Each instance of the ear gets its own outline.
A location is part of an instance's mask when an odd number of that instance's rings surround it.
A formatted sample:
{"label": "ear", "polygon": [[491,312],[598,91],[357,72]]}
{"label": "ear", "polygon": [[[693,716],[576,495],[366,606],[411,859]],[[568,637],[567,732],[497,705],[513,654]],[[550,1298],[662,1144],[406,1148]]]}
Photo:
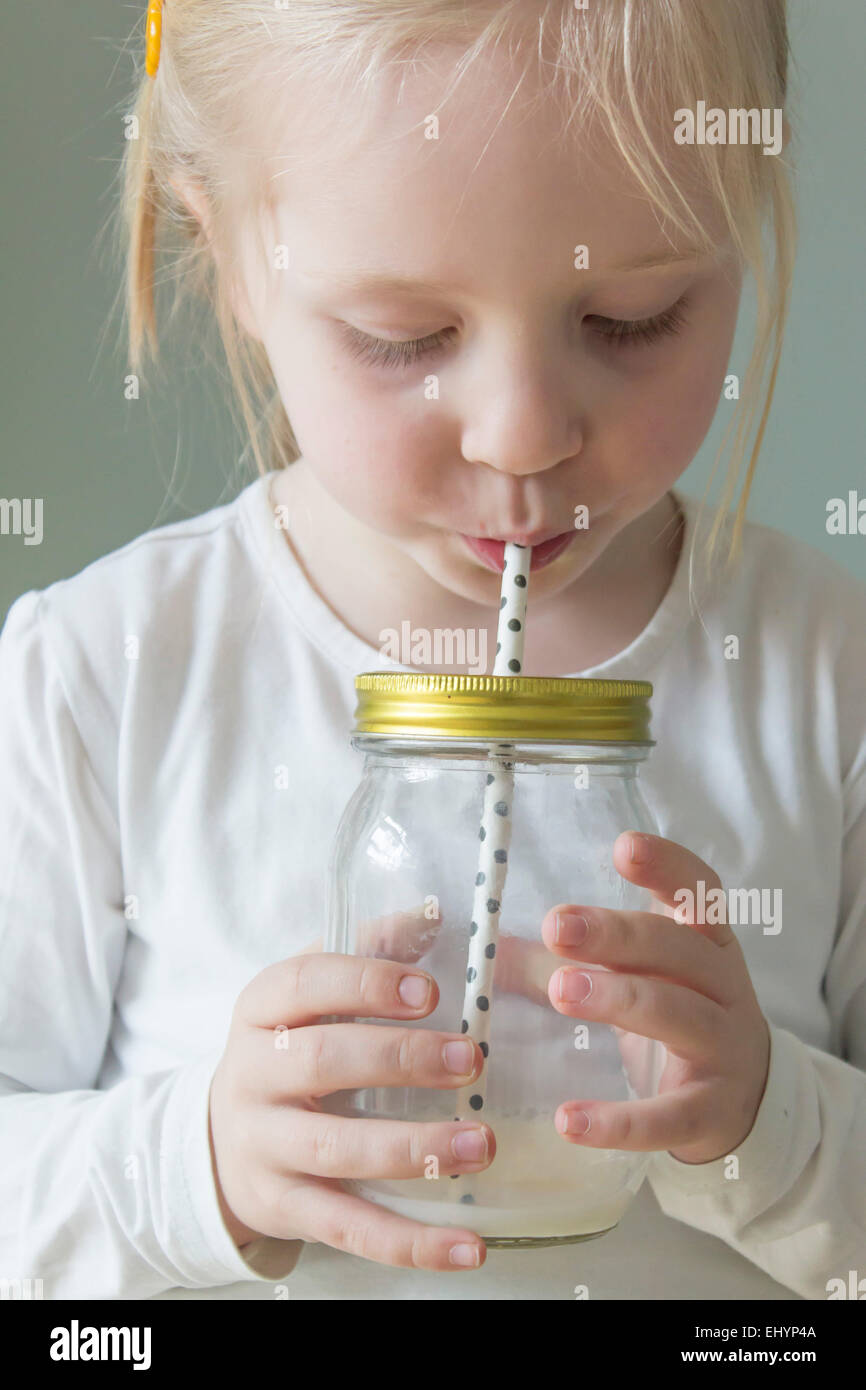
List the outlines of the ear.
{"label": "ear", "polygon": [[171,177],[169,181],[176,194],[187,210],[199,223],[209,242],[211,238],[211,229],[210,210],[204,190],[200,182],[180,174]]}
{"label": "ear", "polygon": [[[171,185],[181,201],[199,224],[211,248],[219,273],[223,275],[224,271],[220,256],[213,243],[211,210],[204,189],[200,183],[180,174],[170,178]],[[233,273],[229,278],[229,297],[233,313],[247,334],[257,340],[262,340],[251,308],[246,290]]]}

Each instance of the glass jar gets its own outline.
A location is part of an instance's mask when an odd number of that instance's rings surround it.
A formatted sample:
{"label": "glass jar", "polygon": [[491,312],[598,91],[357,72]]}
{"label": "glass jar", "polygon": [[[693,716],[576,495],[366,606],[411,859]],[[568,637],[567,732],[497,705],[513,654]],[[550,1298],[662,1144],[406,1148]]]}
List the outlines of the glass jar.
{"label": "glass jar", "polygon": [[[599,1022],[587,1022],[558,1013],[549,1001],[546,982],[564,960],[543,947],[540,922],[554,905],[573,902],[629,910],[649,910],[651,895],[622,878],[611,863],[614,840],[627,828],[658,833],[636,778],[649,749],[649,682],[373,672],[356,677],[358,700],[352,746],[364,753],[363,774],[338,826],[330,864],[327,951],[413,962],[436,978],[440,994],[436,1010],[413,1026],[478,1036],[479,1013],[468,1020],[476,893],[487,787],[494,774],[508,778],[510,833],[499,902],[493,940],[483,950],[495,956],[484,1000],[484,1083],[463,1089],[373,1087],[335,1093],[321,1102],[328,1111],[346,1116],[424,1121],[483,1118],[496,1133],[496,1156],[483,1173],[438,1176],[435,1156],[418,1179],[347,1181],[346,1188],[374,1203],[430,1224],[469,1226],[493,1248],[528,1247],[589,1239],[614,1228],[644,1179],[652,1154],[583,1147],[558,1135],[553,1113],[564,1101],[640,1099],[655,1095],[664,1055],[661,1043]],[[380,1020],[381,1026],[406,1027],[405,1021]]]}

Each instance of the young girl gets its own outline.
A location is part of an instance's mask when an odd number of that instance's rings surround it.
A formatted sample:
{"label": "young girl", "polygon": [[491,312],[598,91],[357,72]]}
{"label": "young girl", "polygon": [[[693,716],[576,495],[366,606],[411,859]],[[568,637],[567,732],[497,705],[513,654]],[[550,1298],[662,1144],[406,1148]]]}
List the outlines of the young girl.
{"label": "young girl", "polygon": [[[2,1268],[7,1277],[42,1278],[45,1298],[271,1296],[277,1280],[296,1298],[678,1298],[824,1299],[866,1261],[866,594],[839,566],[743,514],[775,381],[792,273],[793,231],[787,153],[762,138],[786,107],[785,0],[472,2],[171,0],[148,11],[148,51],[125,178],[132,369],[140,372],[158,279],[211,294],[260,474],[231,504],[152,532],[11,607],[0,642],[0,884],[2,888]],[[537,932],[549,954],[551,1008],[660,1039],[669,1051],[658,1096],[618,1103],[570,1098],[550,1118],[564,1143],[653,1153],[648,1178],[618,1226],[601,1240],[522,1254],[487,1250],[472,1228],[431,1227],[388,1212],[345,1190],[344,1179],[416,1179],[433,1153],[443,1174],[479,1171],[496,1161],[492,1126],[338,1119],[318,1104],[330,1092],[357,1086],[463,1087],[482,1061],[473,1038],[424,1029],[438,986],[422,967],[321,951],[331,837],[361,769],[349,740],[359,671],[412,668],[380,653],[386,629],[479,629],[493,652],[504,541],[533,546],[526,672],[652,680],[654,752],[642,776],[662,834],[619,836],[616,867],[655,896],[659,912],[618,914],[585,902],[553,904]],[[720,403],[745,273],[757,286],[758,323],[722,510],[700,546],[698,504],[677,488]],[[778,894],[785,915],[737,926],[674,915],[680,889]],[[683,111],[729,116],[724,138],[691,140]],[[727,509],[745,460],[747,472],[730,532]],[[405,1030],[320,1019],[396,1019]],[[181,240],[180,255],[159,275],[157,255]]]}

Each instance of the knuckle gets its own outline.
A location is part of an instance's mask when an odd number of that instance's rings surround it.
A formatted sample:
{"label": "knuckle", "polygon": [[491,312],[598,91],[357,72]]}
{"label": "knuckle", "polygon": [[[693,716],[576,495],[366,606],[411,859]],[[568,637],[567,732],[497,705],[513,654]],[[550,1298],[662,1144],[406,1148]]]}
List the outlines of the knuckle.
{"label": "knuckle", "polygon": [[298,1191],[295,1184],[282,1179],[262,1188],[263,1209],[267,1214],[272,1225],[271,1231],[267,1232],[280,1238],[297,1238],[315,1240],[319,1238],[315,1230],[315,1222],[307,1224],[305,1204],[298,1199]]}
{"label": "knuckle", "polygon": [[311,1090],[321,1083],[324,1075],[327,1044],[327,1036],[324,1027],[311,1027],[293,1032],[293,1043],[302,1075],[305,1090]]}
{"label": "knuckle", "polygon": [[376,986],[381,973],[378,962],[362,958],[360,971],[357,982],[357,990],[360,1000],[365,1004],[376,1003],[380,1001],[382,990]]}
{"label": "knuckle", "polygon": [[287,972],[286,987],[292,994],[302,998],[309,995],[311,987],[312,968],[316,958],[310,956],[299,955],[290,958],[287,962]]}
{"label": "knuckle", "polygon": [[316,1130],[313,1137],[312,1154],[314,1163],[317,1171],[324,1169],[329,1172],[339,1172],[340,1142],[336,1127],[332,1124],[322,1124]]}
{"label": "knuckle", "polygon": [[369,1258],[370,1242],[370,1227],[355,1220],[348,1219],[338,1222],[334,1234],[334,1243],[346,1252],[362,1258]]}
{"label": "knuckle", "polygon": [[410,1030],[405,1030],[392,1047],[392,1059],[395,1071],[402,1077],[409,1078],[414,1074],[418,1051],[417,1035]]}
{"label": "knuckle", "polygon": [[416,1126],[409,1125],[405,1126],[406,1132],[402,1137],[402,1144],[398,1146],[402,1149],[402,1154],[398,1155],[414,1173],[423,1171],[425,1155],[430,1151],[430,1145],[424,1141],[423,1132]]}

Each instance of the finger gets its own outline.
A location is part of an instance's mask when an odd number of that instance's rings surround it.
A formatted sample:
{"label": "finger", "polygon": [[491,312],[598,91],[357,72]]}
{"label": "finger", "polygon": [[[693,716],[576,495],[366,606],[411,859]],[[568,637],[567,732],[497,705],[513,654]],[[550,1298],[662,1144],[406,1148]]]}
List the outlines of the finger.
{"label": "finger", "polygon": [[[564,1103],[558,1107],[554,1119],[556,1129],[567,1140],[585,1147],[631,1151],[667,1150],[706,1140],[714,1125],[714,1112],[717,1107],[707,1083],[697,1081],[650,1099],[616,1102],[585,1100]],[[589,1117],[590,1128],[582,1133],[579,1111]]]}
{"label": "finger", "polygon": [[654,1050],[651,1039],[614,1027],[617,1045],[623,1066],[623,1072],[628,1083],[637,1096],[647,1096],[655,1093],[656,1087],[653,1074],[656,1068],[662,1066],[664,1059],[663,1049]]}
{"label": "finger", "polygon": [[[494,980],[496,990],[501,993],[518,993],[539,1004],[547,1004],[547,985],[554,966],[546,948],[530,940],[501,932],[498,940]],[[394,927],[387,918],[378,918],[368,935],[365,923],[363,939],[359,938],[359,953],[368,956],[382,955],[390,959],[408,961],[416,960],[430,949],[431,941],[442,924],[441,919],[431,925],[426,919],[424,928],[413,918]],[[302,952],[312,953],[323,948],[321,937]],[[399,943],[395,933],[402,930],[408,934]],[[395,914],[395,917],[408,918],[410,914]]]}
{"label": "finger", "polygon": [[559,904],[548,912],[542,922],[542,937],[548,950],[559,956],[589,964],[597,962],[613,970],[647,974],[687,985],[719,1003],[729,1006],[736,998],[737,983],[726,968],[720,970],[721,959],[714,943],[657,912],[622,911],[574,904]]}
{"label": "finger", "polygon": [[244,987],[235,1004],[234,1017],[252,1026],[271,1029],[281,1025],[291,1028],[311,1023],[326,1015],[395,1018],[419,1018],[432,1011],[438,1003],[439,991],[433,976],[416,969],[408,970],[398,962],[332,953],[301,953],[267,967]]}
{"label": "finger", "polygon": [[[705,894],[722,889],[721,881],[715,871],[695,854],[675,842],[651,834],[629,831],[619,835],[613,847],[613,865],[623,877],[650,890],[657,899],[673,912],[682,911],[684,889],[691,895],[690,901],[694,903],[700,900],[698,885],[702,880]],[[686,925],[718,946],[729,946],[737,941],[728,923],[723,891],[717,897],[720,921],[699,922],[691,920]]]}
{"label": "finger", "polygon": [[355,954],[407,962],[417,961],[431,949],[443,924],[441,911],[436,900],[428,900],[410,911],[397,912],[361,922],[358,928]]}
{"label": "finger", "polygon": [[[557,1010],[569,1017],[617,1024],[630,1032],[657,1039],[678,1055],[693,1061],[708,1061],[717,1057],[727,1013],[725,1009],[702,994],[682,986],[639,976],[605,971],[579,970],[566,966],[555,972],[550,980],[549,999]],[[588,990],[584,998],[578,996]]]}
{"label": "finger", "polygon": [[494,985],[497,992],[523,995],[534,1003],[548,1005],[548,984],[555,965],[547,948],[539,943],[501,932],[497,945],[495,964]]}
{"label": "finger", "polygon": [[321,1111],[269,1105],[264,1123],[263,1143],[258,1152],[272,1154],[275,1171],[289,1173],[293,1171],[340,1179],[428,1179],[432,1184],[453,1174],[481,1171],[489,1166],[497,1150],[493,1130],[487,1125],[448,1122],[426,1123],[336,1116]]}
{"label": "finger", "polygon": [[448,1088],[467,1086],[479,1073],[484,1062],[481,1048],[469,1037],[419,1028],[402,1028],[373,1024],[333,1023],[309,1025],[275,1032],[271,1037],[264,1029],[249,1030],[236,1040],[234,1065],[243,1076],[245,1088],[251,1099],[263,1101],[289,1100],[301,1096],[320,1097],[339,1090],[378,1086]]}
{"label": "finger", "polygon": [[405,1268],[425,1269],[444,1272],[481,1266],[486,1258],[486,1248],[478,1236],[467,1227],[433,1227],[401,1217],[359,1197],[331,1186],[324,1180],[312,1180],[304,1187],[302,1207],[305,1231],[292,1222],[292,1230],[306,1239],[322,1242],[338,1250],[379,1263]]}
{"label": "finger", "polygon": [[[355,954],[370,957],[381,957],[408,962],[417,960],[429,950],[443,924],[441,911],[436,903],[433,917],[429,914],[435,904],[425,903],[409,911],[390,914],[361,922],[358,929]],[[315,954],[324,950],[324,938],[320,936],[296,954]]]}

